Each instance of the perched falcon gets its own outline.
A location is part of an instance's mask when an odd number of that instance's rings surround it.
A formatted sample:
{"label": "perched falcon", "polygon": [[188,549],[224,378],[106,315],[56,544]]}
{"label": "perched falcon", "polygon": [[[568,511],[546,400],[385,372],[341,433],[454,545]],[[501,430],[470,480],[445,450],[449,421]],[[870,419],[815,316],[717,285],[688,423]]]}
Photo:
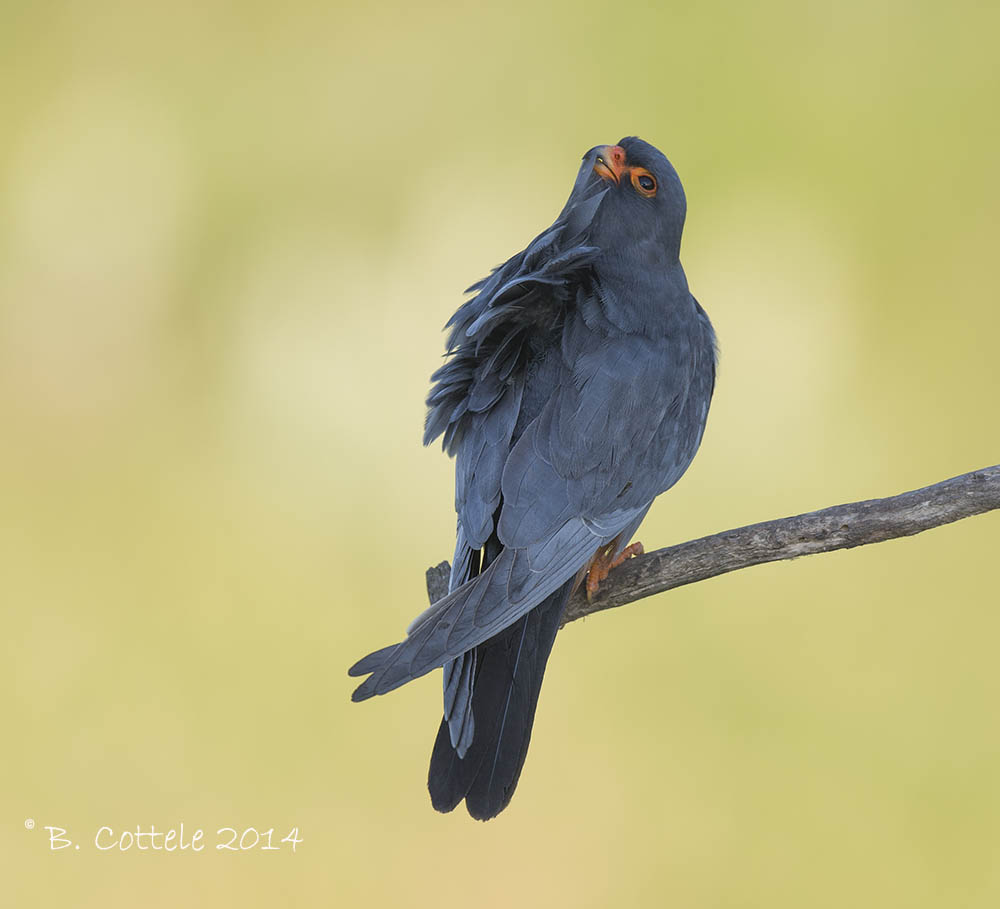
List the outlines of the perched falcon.
{"label": "perched falcon", "polygon": [[544,670],[568,597],[585,578],[589,592],[632,547],[628,545],[655,497],[675,484],[689,466],[702,440],[716,373],[716,340],[707,315],[689,291],[679,255],[686,205],[682,184],[666,156],[645,141],[632,137],[587,151],[567,204],[551,227],[471,289],[474,295],[449,320],[448,361],[433,375],[424,443],[443,435],[443,447],[456,461],[457,538],[448,594],[413,620],[403,641],[366,656],[350,669],[351,676],[368,675],[352,696],[355,702],[385,693],[443,666],[444,714],[431,757],[429,787],[434,808],[449,812],[464,800],[473,818],[490,819],[509,804],[525,759]]}

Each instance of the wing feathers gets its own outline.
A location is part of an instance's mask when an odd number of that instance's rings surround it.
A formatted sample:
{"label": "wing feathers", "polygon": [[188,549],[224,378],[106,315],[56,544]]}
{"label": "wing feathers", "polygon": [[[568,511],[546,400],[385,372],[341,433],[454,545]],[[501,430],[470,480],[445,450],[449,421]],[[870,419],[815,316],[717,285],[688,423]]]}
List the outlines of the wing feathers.
{"label": "wing feathers", "polygon": [[[353,676],[372,673],[354,692],[353,699],[358,700],[385,693],[446,663],[485,641],[521,617],[571,578],[606,539],[598,536],[579,518],[568,522],[549,540],[538,546],[520,550],[506,549],[479,575],[440,600],[418,618],[405,641],[365,657],[348,671]],[[617,520],[603,528],[613,538],[637,513],[629,510],[617,516]]]}

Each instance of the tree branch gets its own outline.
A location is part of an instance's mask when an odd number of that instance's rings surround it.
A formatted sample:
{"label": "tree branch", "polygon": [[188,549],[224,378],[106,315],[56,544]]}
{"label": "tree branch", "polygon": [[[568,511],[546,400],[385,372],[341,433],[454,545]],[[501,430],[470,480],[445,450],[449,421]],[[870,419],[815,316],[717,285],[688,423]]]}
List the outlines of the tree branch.
{"label": "tree branch", "polygon": [[[891,497],[847,504],[786,518],[740,527],[632,558],[612,572],[589,603],[581,589],[574,593],[565,609],[563,624],[606,609],[620,606],[667,590],[759,564],[870,544],[915,534],[948,523],[1000,508],[1000,464]],[[432,604],[447,592],[450,564],[443,562],[427,570],[427,589]]]}

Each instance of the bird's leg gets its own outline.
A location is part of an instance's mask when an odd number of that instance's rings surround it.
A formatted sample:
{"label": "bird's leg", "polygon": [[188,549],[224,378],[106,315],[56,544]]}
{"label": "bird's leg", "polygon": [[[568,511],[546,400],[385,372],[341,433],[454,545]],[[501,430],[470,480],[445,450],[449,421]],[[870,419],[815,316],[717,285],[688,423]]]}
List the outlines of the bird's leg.
{"label": "bird's leg", "polygon": [[601,582],[606,579],[611,570],[617,567],[630,558],[644,553],[644,548],[641,542],[635,542],[629,545],[616,556],[612,556],[617,545],[617,540],[598,550],[589,568],[586,584],[586,594],[589,602],[597,591]]}
{"label": "bird's leg", "polygon": [[601,582],[606,578],[610,570],[610,560],[609,553],[613,551],[616,544],[612,543],[598,549],[590,563],[586,581],[586,595],[589,602],[597,591]]}

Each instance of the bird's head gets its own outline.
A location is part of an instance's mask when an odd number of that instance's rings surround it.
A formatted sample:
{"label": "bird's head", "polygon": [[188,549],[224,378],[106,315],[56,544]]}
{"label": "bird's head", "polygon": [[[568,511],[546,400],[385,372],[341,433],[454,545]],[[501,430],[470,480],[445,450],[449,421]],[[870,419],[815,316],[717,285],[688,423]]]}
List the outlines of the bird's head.
{"label": "bird's head", "polygon": [[646,251],[662,253],[672,260],[678,257],[686,210],[685,195],[678,175],[666,157],[654,146],[636,137],[626,137],[615,145],[596,146],[585,154],[573,191],[564,210],[564,216],[586,230],[588,242],[608,252]]}

